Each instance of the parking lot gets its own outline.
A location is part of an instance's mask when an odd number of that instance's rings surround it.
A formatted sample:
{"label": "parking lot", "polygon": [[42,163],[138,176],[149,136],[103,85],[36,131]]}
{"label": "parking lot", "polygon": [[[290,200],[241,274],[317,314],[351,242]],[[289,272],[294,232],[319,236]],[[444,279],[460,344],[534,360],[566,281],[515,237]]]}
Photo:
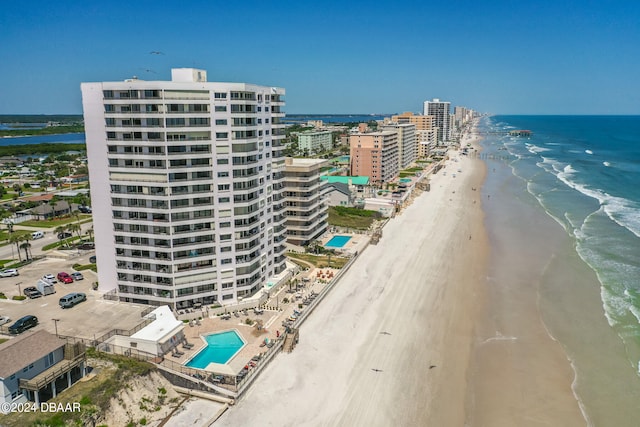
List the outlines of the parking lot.
{"label": "parking lot", "polygon": [[[115,328],[130,329],[142,321],[140,314],[147,306],[127,304],[102,299],[102,293],[92,289],[92,284],[97,281],[97,276],[92,270],[81,270],[85,279],[66,284],[59,282],[54,284],[56,293],[22,301],[15,301],[11,298],[16,295],[24,295],[23,291],[26,287],[33,286],[46,274],[56,275],[60,272],[72,273],[75,271],[71,266],[75,264],[89,264],[89,257],[95,254],[92,250],[81,253],[73,253],[71,257],[61,258],[48,257],[19,269],[19,276],[0,278],[0,291],[6,295],[8,299],[0,299],[0,316],[8,316],[13,320],[4,326],[8,326],[24,315],[35,315],[40,323],[35,329],[44,329],[49,332],[63,335],[94,339]],[[71,308],[63,309],[59,306],[59,299],[70,292],[81,292],[86,294],[87,300]]]}

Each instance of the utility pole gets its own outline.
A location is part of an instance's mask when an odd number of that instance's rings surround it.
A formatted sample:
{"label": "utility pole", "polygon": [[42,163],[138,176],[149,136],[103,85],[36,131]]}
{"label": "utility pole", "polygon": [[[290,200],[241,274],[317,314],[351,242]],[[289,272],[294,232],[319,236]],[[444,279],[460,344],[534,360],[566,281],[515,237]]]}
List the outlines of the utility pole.
{"label": "utility pole", "polygon": [[14,285],[18,286],[18,292],[19,294],[17,295],[21,295],[21,291],[20,286],[22,282],[19,282]]}
{"label": "utility pole", "polygon": [[58,335],[58,330],[57,326],[58,322],[60,319],[54,319],[56,318],[52,319],[54,321],[55,325],[55,329],[56,337],[60,337]]}

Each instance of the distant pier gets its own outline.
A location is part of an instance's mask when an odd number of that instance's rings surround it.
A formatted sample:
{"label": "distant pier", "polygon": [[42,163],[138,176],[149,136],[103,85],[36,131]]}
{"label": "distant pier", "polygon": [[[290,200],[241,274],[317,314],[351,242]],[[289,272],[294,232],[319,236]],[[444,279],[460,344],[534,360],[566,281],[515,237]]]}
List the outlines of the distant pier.
{"label": "distant pier", "polygon": [[513,130],[508,132],[510,136],[525,137],[529,137],[532,135],[532,131],[528,130]]}

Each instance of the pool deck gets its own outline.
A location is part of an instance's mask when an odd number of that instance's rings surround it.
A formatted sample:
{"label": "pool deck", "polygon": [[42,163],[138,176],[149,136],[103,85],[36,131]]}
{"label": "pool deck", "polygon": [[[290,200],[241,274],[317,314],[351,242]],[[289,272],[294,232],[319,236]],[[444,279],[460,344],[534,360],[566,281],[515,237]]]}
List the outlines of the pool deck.
{"label": "pool deck", "polygon": [[[220,316],[207,316],[206,310],[202,311],[203,317],[200,321],[200,325],[196,324],[192,326],[185,324],[184,333],[189,343],[194,345],[192,349],[188,350],[179,345],[178,349],[184,354],[179,357],[175,357],[170,354],[165,355],[164,360],[184,365],[207,345],[202,336],[234,329],[246,343],[226,364],[211,364],[204,370],[227,375],[235,375],[249,364],[252,358],[267,351],[267,347],[263,345],[265,338],[276,340],[279,334],[284,332],[282,322],[292,315],[294,309],[299,310],[296,295],[304,296],[312,292],[319,293],[329,279],[330,274],[334,275],[340,270],[325,268],[315,268],[304,272],[309,281],[301,281],[299,290],[290,292],[287,286],[283,287],[268,300],[266,305],[275,309],[264,309],[263,313],[258,315],[251,310],[246,310],[247,316],[240,312],[236,317],[232,312],[229,319],[225,320]],[[255,326],[251,326],[246,323],[247,319],[263,321],[263,329],[259,332]],[[286,303],[282,303],[285,298],[290,301]]]}

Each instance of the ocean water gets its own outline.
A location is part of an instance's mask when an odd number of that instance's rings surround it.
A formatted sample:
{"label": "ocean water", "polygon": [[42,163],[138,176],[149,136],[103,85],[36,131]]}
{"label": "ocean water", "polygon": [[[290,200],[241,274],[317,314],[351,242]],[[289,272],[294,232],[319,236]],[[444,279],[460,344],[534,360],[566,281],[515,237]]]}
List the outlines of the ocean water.
{"label": "ocean water", "polygon": [[[486,135],[483,144],[486,149],[482,155],[508,165],[513,175],[519,178],[536,206],[560,224],[570,243],[567,248],[594,272],[600,288],[598,305],[586,303],[585,293],[590,290],[573,281],[586,279],[586,274],[577,279],[569,272],[581,269],[568,256],[562,261],[567,264],[553,267],[557,278],[542,286],[540,302],[542,312],[548,312],[545,319],[551,334],[561,342],[576,374],[575,392],[591,425],[608,425],[622,408],[637,412],[640,384],[640,116],[492,116],[482,120],[479,131]],[[527,129],[534,133],[530,138],[508,136],[508,130]],[[636,425],[637,419],[623,419],[614,425]],[[593,320],[594,315],[605,319],[600,322]]]}

